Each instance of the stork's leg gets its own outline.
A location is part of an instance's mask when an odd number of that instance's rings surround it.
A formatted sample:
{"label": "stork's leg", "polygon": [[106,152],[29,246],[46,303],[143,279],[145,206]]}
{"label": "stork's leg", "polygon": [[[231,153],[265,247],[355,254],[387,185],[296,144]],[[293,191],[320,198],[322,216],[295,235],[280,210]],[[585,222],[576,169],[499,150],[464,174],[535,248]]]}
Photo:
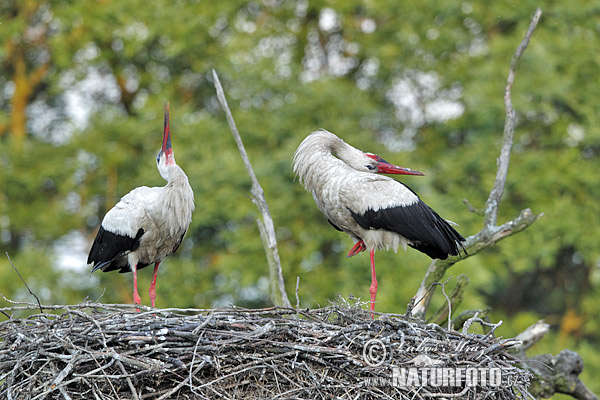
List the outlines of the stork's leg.
{"label": "stork's leg", "polygon": [[[378,284],[376,277],[374,258],[374,255],[375,249],[371,249],[370,254],[371,268],[372,282],[369,291],[371,295],[371,311],[374,311],[374,305],[376,297],[377,292]],[[373,314],[372,315],[374,318]]]}
{"label": "stork's leg", "polygon": [[152,307],[155,308],[156,290],[155,286],[156,286],[157,275],[160,262],[155,263],[155,264],[153,276],[149,290],[149,294],[151,302]]}
{"label": "stork's leg", "polygon": [[347,258],[349,258],[356,255],[365,250],[366,250],[366,246],[363,240],[358,240],[360,241],[356,242],[347,255]]}
{"label": "stork's leg", "polygon": [[138,292],[137,275],[137,265],[136,263],[133,267],[133,275],[134,283],[133,298],[134,304],[140,305],[141,303],[141,299]]}

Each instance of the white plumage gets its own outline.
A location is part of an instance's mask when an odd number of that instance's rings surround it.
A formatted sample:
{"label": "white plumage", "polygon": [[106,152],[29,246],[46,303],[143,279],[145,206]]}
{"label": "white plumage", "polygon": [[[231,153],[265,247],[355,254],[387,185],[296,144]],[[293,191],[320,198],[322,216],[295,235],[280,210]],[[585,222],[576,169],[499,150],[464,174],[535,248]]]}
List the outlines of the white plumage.
{"label": "white plumage", "polygon": [[163,187],[138,187],[123,197],[105,216],[89,254],[88,263],[94,263],[92,271],[99,269],[106,272],[118,269],[122,272],[134,271],[134,302],[139,305],[141,301],[137,289],[137,270],[155,263],[153,280],[149,291],[152,305],[154,308],[156,295],[155,288],[158,267],[165,257],[177,250],[189,226],[194,208],[194,196],[186,174],[175,162],[171,144],[168,103],[165,109],[165,120],[162,147],[157,156],[157,166],[161,175],[168,183]]}
{"label": "white plumage", "polygon": [[363,152],[349,145],[332,133],[321,129],[307,136],[295,152],[293,162],[293,169],[306,190],[311,192],[318,207],[336,229],[348,233],[355,243],[348,256],[352,256],[369,249],[372,264],[371,309],[374,310],[374,302],[377,289],[373,257],[376,249],[396,250],[401,244],[404,248],[408,245],[435,258],[445,259],[450,255],[458,255],[460,243],[465,240],[449,224],[430,208],[409,188],[398,181],[378,173],[414,175],[423,175],[422,173],[393,165],[374,154]]}

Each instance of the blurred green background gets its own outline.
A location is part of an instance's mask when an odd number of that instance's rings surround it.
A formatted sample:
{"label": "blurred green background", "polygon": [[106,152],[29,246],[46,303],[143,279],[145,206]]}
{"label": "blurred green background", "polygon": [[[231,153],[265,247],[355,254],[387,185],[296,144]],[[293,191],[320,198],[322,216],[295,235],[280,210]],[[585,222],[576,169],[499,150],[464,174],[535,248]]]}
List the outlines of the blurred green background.
{"label": "blurred green background", "polygon": [[[303,308],[325,305],[338,294],[368,299],[370,276],[368,254],[344,258],[352,243],[346,235],[333,230],[291,172],[292,153],[307,134],[319,128],[330,130],[361,150],[378,153],[391,162],[425,172],[427,176],[402,179],[444,217],[458,223],[464,237],[478,232],[484,220],[466,209],[462,198],[482,208],[494,180],[504,121],[503,93],[511,57],[524,35],[537,5],[545,12],[520,63],[512,93],[517,122],[514,148],[498,224],[514,218],[525,207],[545,216],[525,231],[451,268],[450,275],[467,274],[471,281],[460,310],[491,308],[491,319],[505,321],[497,333],[509,338],[543,317],[553,329],[530,353],[557,352],[568,346],[584,356],[584,379],[593,391],[600,392],[600,354],[600,320],[597,309],[600,299],[600,185],[598,181],[600,142],[600,8],[595,1],[546,2],[523,1],[489,2],[410,0],[354,1],[81,1],[3,0],[0,7],[0,246],[44,303],[67,304],[101,297],[102,302],[131,302],[131,275],[94,273],[84,263],[104,213],[133,187],[164,185],[154,165],[161,138],[163,104],[170,100],[173,146],[178,164],[186,171],[197,198],[191,227],[178,253],[163,262],[157,285],[159,307],[216,307],[230,303],[250,307],[269,306],[268,268],[256,224],[258,213],[249,196],[250,183],[216,98],[210,70],[214,67],[219,74],[257,176],[263,186],[275,222],[288,293],[293,300],[296,277],[300,277],[300,298]],[[431,260],[410,248],[407,253],[377,253],[379,312],[403,312]],[[12,300],[32,300],[3,253],[0,259],[0,293]],[[140,272],[142,301],[147,304],[151,268]],[[433,306],[443,303],[438,293]]]}

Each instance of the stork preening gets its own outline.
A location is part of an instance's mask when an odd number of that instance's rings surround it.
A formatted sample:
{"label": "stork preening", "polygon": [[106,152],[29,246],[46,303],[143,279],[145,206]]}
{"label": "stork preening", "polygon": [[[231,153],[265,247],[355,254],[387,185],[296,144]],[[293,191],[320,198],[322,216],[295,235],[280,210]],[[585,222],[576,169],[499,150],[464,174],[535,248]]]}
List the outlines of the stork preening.
{"label": "stork preening", "polygon": [[187,177],[183,170],[176,164],[171,144],[169,113],[168,102],[165,107],[162,146],[156,158],[157,166],[160,174],[168,183],[163,187],[139,187],[126,194],[105,216],[90,251],[87,262],[93,264],[92,272],[100,269],[105,272],[117,270],[121,273],[133,271],[133,300],[135,304],[141,304],[141,299],[138,292],[137,271],[154,263],[154,271],[149,292],[152,307],[155,307],[157,275],[160,263],[169,255],[177,250],[189,226],[194,208],[194,196]]}
{"label": "stork preening", "polygon": [[371,297],[371,311],[373,311],[378,285],[375,272],[374,254],[377,249],[396,250],[401,244],[405,250],[407,245],[433,258],[444,259],[451,255],[458,255],[464,239],[451,225],[428,206],[409,188],[401,182],[380,174],[424,175],[420,172],[396,166],[371,153],[365,153],[347,144],[334,134],[324,130],[320,130],[312,133],[304,139],[294,154],[293,169],[307,191],[311,192],[317,205],[333,227],[348,234],[355,243],[346,257],[352,257],[367,249],[370,253],[372,283],[369,290]]}

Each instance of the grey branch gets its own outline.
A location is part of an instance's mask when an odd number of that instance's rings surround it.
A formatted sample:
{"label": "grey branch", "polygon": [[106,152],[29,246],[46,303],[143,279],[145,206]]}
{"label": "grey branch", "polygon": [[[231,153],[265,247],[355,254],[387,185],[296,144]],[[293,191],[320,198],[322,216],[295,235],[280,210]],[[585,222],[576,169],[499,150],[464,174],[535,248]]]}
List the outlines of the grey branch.
{"label": "grey branch", "polygon": [[515,112],[512,106],[511,92],[516,72],[518,62],[528,45],[531,37],[540,19],[542,12],[539,7],[534,14],[528,30],[524,38],[511,59],[510,68],[504,94],[505,113],[504,140],[500,156],[497,162],[498,166],[495,183],[486,203],[484,229],[492,229],[496,226],[498,207],[504,190],[510,159],[510,154],[513,142],[515,123]]}
{"label": "grey branch", "polygon": [[228,123],[247,171],[251,179],[252,183],[251,193],[253,202],[258,208],[262,216],[262,220],[258,219],[257,222],[261,237],[265,250],[269,267],[269,272],[271,287],[271,299],[275,305],[279,305],[291,308],[291,304],[286,294],[280,259],[278,252],[274,224],[265,197],[264,192],[253,170],[240,135],[238,131],[234,120],[226,99],[225,94],[216,72],[213,68],[212,72],[218,99],[226,115]]}
{"label": "grey branch", "polygon": [[540,355],[528,358],[525,352],[542,338],[550,330],[550,325],[540,320],[515,337],[519,343],[509,349],[510,352],[523,361],[523,365],[527,367],[534,375],[532,379],[534,383],[529,388],[531,394],[537,398],[550,398],[556,393],[568,394],[577,399],[586,400],[598,400],[597,396],[589,390],[579,378],[583,368],[583,361],[580,355],[573,351],[567,349],[562,351],[556,356],[549,354]]}
{"label": "grey branch", "polygon": [[[430,321],[437,324],[441,324],[447,317],[450,320],[452,318],[451,311],[456,308],[462,303],[464,292],[469,282],[468,276],[461,274],[457,277],[457,282],[452,292],[449,296],[450,302],[442,306],[429,318],[428,322]],[[453,326],[449,321],[448,326]],[[452,319],[452,323],[454,323],[454,319]],[[442,286],[443,290],[445,288]]]}
{"label": "grey branch", "polygon": [[520,344],[513,347],[510,351],[514,354],[521,359],[526,359],[526,351],[542,338],[550,329],[550,325],[546,323],[542,320],[541,320],[536,323],[530,326],[524,331],[519,334],[514,338],[521,342]]}
{"label": "grey branch", "polygon": [[530,393],[538,398],[548,398],[552,397],[554,393],[560,393],[567,394],[577,399],[584,400],[598,400],[598,396],[591,392],[579,378],[583,368],[583,361],[580,355],[573,351],[567,349],[554,356],[547,354],[532,357],[531,361],[525,360],[524,364],[534,373],[533,381],[538,384],[530,387]]}
{"label": "grey branch", "polygon": [[433,260],[428,269],[417,292],[413,298],[421,299],[412,310],[412,316],[423,318],[429,306],[434,291],[429,289],[432,283],[440,280],[444,275],[447,269],[460,260],[473,255],[485,248],[511,235],[521,231],[535,222],[542,214],[535,215],[528,209],[523,210],[517,218],[497,227],[497,218],[498,208],[505,186],[513,141],[515,122],[515,112],[512,106],[511,91],[515,76],[518,61],[524,52],[541,17],[542,11],[538,7],[533,16],[528,31],[512,57],[504,95],[505,109],[506,113],[503,144],[500,155],[497,161],[497,170],[495,182],[487,200],[484,212],[484,226],[478,233],[468,237],[464,245],[468,255],[450,257],[446,260]]}

